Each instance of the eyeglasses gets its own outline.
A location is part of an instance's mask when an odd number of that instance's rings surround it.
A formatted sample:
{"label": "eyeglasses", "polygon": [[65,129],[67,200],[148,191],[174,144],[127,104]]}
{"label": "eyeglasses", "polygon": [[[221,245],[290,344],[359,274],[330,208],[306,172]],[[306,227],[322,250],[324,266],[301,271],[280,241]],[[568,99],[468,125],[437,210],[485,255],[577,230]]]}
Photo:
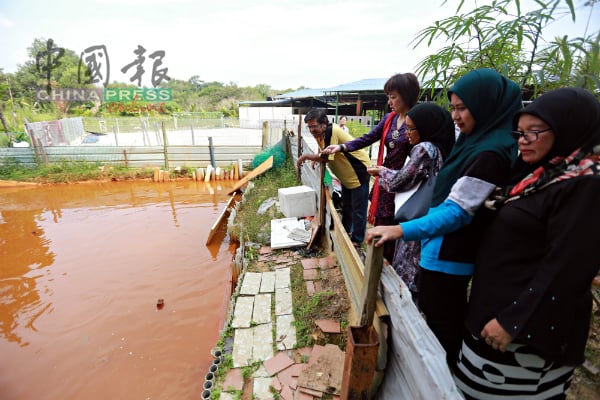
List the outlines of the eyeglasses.
{"label": "eyeglasses", "polygon": [[548,128],[540,130],[524,131],[520,131],[516,130],[511,132],[511,134],[515,140],[519,140],[522,136],[526,142],[530,143],[538,140],[539,136],[539,134],[548,131],[549,131],[553,128]]}
{"label": "eyeglasses", "polygon": [[418,130],[416,127],[411,127],[405,126],[405,132],[407,133],[411,133]]}

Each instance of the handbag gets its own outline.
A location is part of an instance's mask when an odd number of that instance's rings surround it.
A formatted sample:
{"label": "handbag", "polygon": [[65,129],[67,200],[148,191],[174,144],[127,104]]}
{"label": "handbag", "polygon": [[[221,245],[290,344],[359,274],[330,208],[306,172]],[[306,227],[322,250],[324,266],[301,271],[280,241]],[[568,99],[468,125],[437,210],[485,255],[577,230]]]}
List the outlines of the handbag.
{"label": "handbag", "polygon": [[394,220],[398,223],[407,221],[426,215],[430,207],[436,180],[438,175],[434,175],[434,168],[433,163],[428,174],[420,183],[413,188],[403,192],[397,192],[395,195],[395,213]]}

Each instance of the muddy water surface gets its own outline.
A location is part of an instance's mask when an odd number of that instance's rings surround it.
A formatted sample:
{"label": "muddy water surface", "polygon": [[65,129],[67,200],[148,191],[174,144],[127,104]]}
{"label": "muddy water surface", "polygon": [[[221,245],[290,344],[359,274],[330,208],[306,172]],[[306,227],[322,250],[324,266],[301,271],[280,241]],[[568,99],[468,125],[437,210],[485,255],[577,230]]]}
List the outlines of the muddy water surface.
{"label": "muddy water surface", "polygon": [[[215,345],[224,322],[229,299],[230,263],[234,249],[224,232],[219,233],[208,248],[205,244],[208,231],[229,198],[227,193],[234,183],[227,181],[204,183],[187,181],[166,183],[93,183],[25,188],[0,188],[0,400],[40,399],[51,400],[78,399],[198,399],[211,361],[210,351]],[[158,298],[164,299],[164,308],[157,309]]]}

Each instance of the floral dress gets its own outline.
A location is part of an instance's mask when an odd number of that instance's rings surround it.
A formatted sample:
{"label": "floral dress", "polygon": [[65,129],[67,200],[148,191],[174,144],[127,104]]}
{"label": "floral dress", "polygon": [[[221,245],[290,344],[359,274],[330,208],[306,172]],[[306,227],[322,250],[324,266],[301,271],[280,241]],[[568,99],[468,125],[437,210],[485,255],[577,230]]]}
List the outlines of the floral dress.
{"label": "floral dress", "polygon": [[[427,175],[431,169],[433,163],[433,168],[434,174],[437,174],[443,163],[442,157],[437,147],[430,142],[421,142],[414,146],[410,153],[410,157],[404,166],[399,170],[394,170],[382,167],[379,173],[380,179],[380,185],[388,191],[393,193],[406,191],[418,185]],[[420,241],[411,241],[397,240],[392,266],[396,272],[414,294],[417,292],[416,276],[419,266],[421,246]]]}

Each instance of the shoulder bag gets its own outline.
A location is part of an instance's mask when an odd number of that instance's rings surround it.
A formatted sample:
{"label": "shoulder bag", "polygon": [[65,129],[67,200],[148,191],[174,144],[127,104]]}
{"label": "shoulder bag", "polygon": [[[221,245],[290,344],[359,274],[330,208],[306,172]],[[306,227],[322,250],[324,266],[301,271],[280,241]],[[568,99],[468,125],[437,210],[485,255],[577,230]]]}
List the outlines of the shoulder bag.
{"label": "shoulder bag", "polygon": [[434,189],[437,177],[434,173],[434,169],[435,161],[433,161],[429,172],[425,178],[417,185],[413,188],[403,192],[397,192],[395,195],[395,215],[394,220],[398,223],[407,221],[426,215],[430,207]]}

